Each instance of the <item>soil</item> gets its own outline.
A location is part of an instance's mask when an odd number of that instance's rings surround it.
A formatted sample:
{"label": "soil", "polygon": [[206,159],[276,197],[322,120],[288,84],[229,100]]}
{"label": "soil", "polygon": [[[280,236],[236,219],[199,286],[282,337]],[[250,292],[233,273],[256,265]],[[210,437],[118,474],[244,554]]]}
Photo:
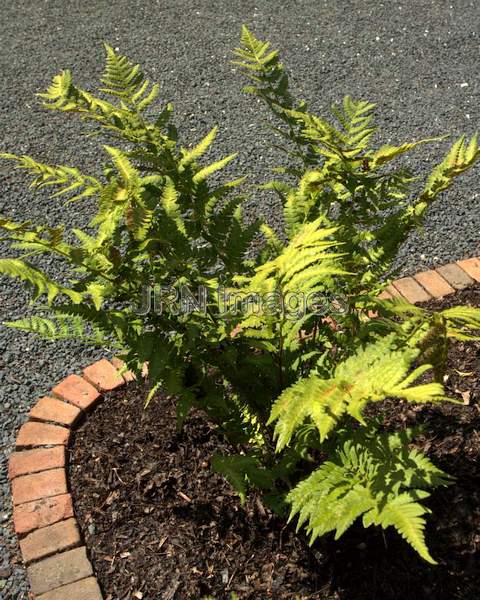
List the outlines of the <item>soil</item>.
{"label": "soil", "polygon": [[[436,490],[429,500],[430,514],[426,532],[428,546],[440,565],[431,566],[420,559],[396,533],[355,525],[337,542],[327,535],[310,548],[304,537],[264,507],[259,498],[252,497],[243,508],[228,483],[210,470],[209,459],[214,452],[229,453],[229,446],[200,413],[191,413],[181,433],[176,432],[174,399],[158,395],[147,410],[142,409],[145,392],[140,385],[132,385],[109,395],[76,433],[70,456],[70,478],[76,513],[97,576],[106,599],[175,600],[204,598],[229,599],[234,591],[240,599],[409,600],[429,599],[476,600],[480,593],[480,342],[455,342],[449,353],[446,387],[448,394],[462,400],[463,404],[417,405],[387,400],[381,408],[387,425],[395,429],[422,423],[425,428],[417,443],[440,467],[458,478],[454,486]],[[464,303],[480,307],[480,285],[428,304],[433,309]]]}

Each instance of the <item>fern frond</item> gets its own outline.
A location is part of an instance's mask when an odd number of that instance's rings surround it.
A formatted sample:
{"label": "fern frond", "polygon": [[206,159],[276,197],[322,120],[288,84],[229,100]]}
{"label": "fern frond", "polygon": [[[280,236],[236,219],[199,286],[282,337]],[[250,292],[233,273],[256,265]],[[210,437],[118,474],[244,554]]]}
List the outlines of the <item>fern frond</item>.
{"label": "fern frond", "polygon": [[448,337],[464,340],[476,340],[480,339],[480,309],[469,306],[457,306],[441,311],[441,315],[446,321],[446,328]]}
{"label": "fern frond", "polygon": [[182,217],[178,201],[178,195],[173,181],[171,178],[167,177],[160,201],[167,217],[169,217],[176,225],[179,231],[184,235],[186,235],[185,223]]}
{"label": "fern frond", "polygon": [[287,496],[286,501],[291,504],[290,520],[298,515],[297,530],[305,524],[312,544],[317,537],[334,530],[337,540],[357,518],[363,516],[364,527],[374,524],[385,528],[393,526],[424,559],[434,564],[426,546],[424,534],[425,521],[423,516],[430,511],[419,502],[430,495],[422,488],[450,484],[452,478],[433,466],[427,458],[416,450],[408,449],[412,432],[379,434],[375,431],[366,430],[351,434],[343,433],[347,438],[340,446],[329,461],[325,462],[307,478],[299,483]]}
{"label": "fern frond", "polygon": [[430,554],[426,545],[424,531],[426,522],[423,516],[431,511],[417,501],[429,497],[428,493],[420,491],[408,491],[397,496],[388,501],[383,507],[372,509],[371,514],[365,515],[364,523],[366,527],[370,522],[385,529],[392,525],[398,532],[417,552],[423,559],[432,564],[437,564]]}
{"label": "fern frond", "polygon": [[145,241],[152,225],[154,217],[154,210],[148,207],[141,197],[137,197],[131,201],[126,212],[126,221],[127,227],[137,241]]}
{"label": "fern frond", "polygon": [[140,175],[134,166],[128,159],[124,152],[116,148],[105,145],[104,148],[108,153],[110,155],[115,166],[127,186],[132,186],[136,184]]}
{"label": "fern frond", "polygon": [[[70,71],[64,71],[55,76],[52,83],[45,93],[36,94],[44,100],[43,107],[52,110],[77,113],[81,115],[82,119],[96,123],[109,132],[130,142],[139,143],[150,143],[171,145],[176,143],[170,141],[153,125],[146,122],[140,113],[154,98],[158,91],[158,86],[153,86],[146,96],[140,98],[131,96],[130,100],[133,104],[128,104],[126,100],[120,99],[119,105],[104,100],[73,84]],[[169,111],[166,112],[163,122],[168,120]]]}
{"label": "fern frond", "polygon": [[98,310],[84,303],[74,305],[68,304],[58,305],[54,307],[56,318],[70,317],[77,318],[81,318],[83,322],[92,327],[92,329],[101,333],[105,339],[113,339],[120,347],[125,339],[135,331],[135,322],[131,315],[125,311],[111,310]]}
{"label": "fern frond", "polygon": [[343,103],[341,108],[335,105],[332,108],[332,112],[342,126],[342,130],[329,129],[331,140],[339,142],[345,151],[350,151],[349,156],[352,157],[358,154],[367,147],[371,136],[376,131],[376,127],[370,126],[373,118],[372,112],[375,107],[375,105],[366,101],[355,101],[348,95],[344,97]]}
{"label": "fern frond", "polygon": [[183,155],[179,163],[179,168],[180,172],[187,166],[192,163],[202,156],[209,148],[213,142],[218,132],[218,127],[214,127],[193,149],[189,150],[183,150],[182,153]]}
{"label": "fern frond", "polygon": [[410,151],[420,145],[444,140],[448,136],[440,136],[442,137],[427,138],[409,143],[405,143],[399,146],[385,145],[381,147],[370,156],[369,157],[369,167],[373,170],[393,160],[402,154]]}
{"label": "fern frond", "polygon": [[322,379],[314,373],[306,379],[302,379],[284,391],[274,404],[270,416],[269,423],[276,421],[275,434],[277,441],[277,452],[289,444],[294,432],[307,418],[311,419],[319,430],[320,439],[324,440],[346,412],[363,424],[362,410],[369,401],[379,401],[389,397],[403,398],[413,402],[431,402],[445,399],[442,384],[432,383],[409,386],[431,366],[426,364],[408,374],[411,366],[421,351],[417,348],[396,348],[396,334],[391,334],[376,342],[370,344],[338,365],[331,379]]}
{"label": "fern frond", "polygon": [[54,77],[52,83],[48,88],[46,92],[38,93],[37,96],[44,99],[43,106],[44,108],[66,112],[72,111],[84,113],[99,113],[104,116],[110,115],[115,112],[115,108],[112,104],[95,97],[91,94],[74,86],[70,70],[64,70],[59,74]]}
{"label": "fern frond", "polygon": [[29,283],[32,287],[34,291],[34,300],[38,299],[41,295],[46,294],[49,305],[60,294],[64,294],[70,298],[74,303],[80,303],[82,300],[82,294],[58,284],[53,281],[40,271],[27,263],[19,259],[7,258],[9,259],[0,259],[0,273],[13,277],[19,278]]}
{"label": "fern frond", "polygon": [[[99,346],[108,343],[105,335],[99,330],[87,325],[80,316],[72,315],[57,315],[49,318],[37,316],[33,316],[13,321],[3,322],[3,325],[30,333],[33,333],[44,339],[52,341],[56,341],[64,339],[73,339],[83,343]],[[108,345],[112,345],[109,340]]]}
{"label": "fern frond", "polygon": [[305,224],[291,241],[284,249],[280,255],[257,268],[249,283],[249,291],[255,292],[280,290],[284,293],[291,292],[297,293],[310,291],[316,286],[322,276],[346,274],[334,260],[343,254],[326,251],[339,245],[332,239],[336,229],[334,228],[322,227],[323,223],[322,219],[316,219],[315,221]]}
{"label": "fern frond", "polygon": [[200,169],[200,170],[196,172],[192,179],[195,184],[198,184],[202,182],[215,172],[222,169],[233,160],[237,157],[237,153],[234,153],[218,161]]}
{"label": "fern frond", "polygon": [[433,170],[420,197],[420,202],[423,201],[429,203],[441,192],[449,188],[453,182],[454,178],[458,176],[467,170],[477,161],[480,156],[480,152],[477,135],[473,136],[467,145],[466,135],[462,135],[452,146],[442,162]]}
{"label": "fern frond", "polygon": [[77,193],[68,201],[73,201],[85,197],[96,195],[101,190],[102,185],[96,178],[83,174],[76,168],[64,166],[52,166],[41,163],[29,156],[24,155],[20,156],[3,152],[0,156],[2,158],[16,161],[16,168],[28,171],[34,178],[31,185],[40,188],[47,186],[57,186],[61,189],[51,195],[54,197],[67,194],[73,192]]}
{"label": "fern frond", "polygon": [[115,96],[132,105],[139,111],[143,110],[152,103],[159,93],[159,87],[157,84],[151,85],[150,81],[142,74],[139,64],[135,65],[124,56],[119,54],[108,44],[104,44],[106,55],[106,64],[104,73],[101,82],[106,86],[99,91]]}

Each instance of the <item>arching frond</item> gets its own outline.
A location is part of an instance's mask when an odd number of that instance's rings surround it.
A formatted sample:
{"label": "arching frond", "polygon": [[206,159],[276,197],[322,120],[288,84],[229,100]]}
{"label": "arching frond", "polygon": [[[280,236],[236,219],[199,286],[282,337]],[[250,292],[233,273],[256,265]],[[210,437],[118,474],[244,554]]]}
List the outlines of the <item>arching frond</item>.
{"label": "arching frond", "polygon": [[299,483],[287,496],[287,502],[291,504],[290,519],[298,515],[297,531],[305,523],[312,544],[317,537],[335,530],[335,540],[339,538],[356,519],[362,516],[365,528],[373,524],[386,528],[393,526],[416,551],[428,562],[435,564],[426,547],[424,532],[425,522],[423,516],[430,511],[420,502],[430,495],[423,488],[449,485],[453,479],[432,464],[427,457],[415,450],[410,450],[408,446],[412,433],[408,431],[397,433],[379,433],[374,431],[367,434],[361,433],[354,434],[344,442],[329,460],[325,462],[306,479]]}
{"label": "arching frond", "polygon": [[337,366],[334,375],[331,379],[322,379],[313,372],[308,378],[300,380],[282,393],[273,406],[270,417],[270,424],[276,421],[275,434],[277,441],[277,451],[282,450],[290,441],[295,431],[307,418],[311,419],[318,429],[321,441],[326,438],[344,414],[349,414],[361,423],[365,424],[362,414],[363,409],[369,401],[379,401],[389,397],[401,398],[414,402],[432,402],[446,399],[442,385],[438,383],[410,385],[431,367],[425,364],[409,373],[411,366],[420,353],[418,348],[397,348],[395,333],[368,345]]}
{"label": "arching frond", "polygon": [[152,85],[150,81],[146,79],[138,64],[134,64],[126,57],[116,52],[110,45],[104,44],[106,52],[106,64],[104,73],[101,81],[105,87],[99,89],[100,91],[117,97],[135,107],[138,111],[142,111],[150,105],[158,95],[160,87],[156,84]]}
{"label": "arching frond", "polygon": [[48,302],[50,305],[56,297],[61,294],[68,296],[74,303],[78,303],[82,301],[82,294],[70,289],[56,283],[39,270],[25,262],[19,259],[0,259],[0,273],[13,277],[19,278],[31,285],[34,291],[34,300],[46,293]]}
{"label": "arching frond", "polygon": [[3,152],[0,157],[6,159],[13,160],[17,163],[16,168],[28,171],[34,178],[31,185],[40,188],[47,186],[57,186],[61,189],[51,195],[54,197],[68,194],[75,192],[74,196],[69,199],[70,202],[84,197],[93,196],[99,193],[102,187],[100,182],[96,178],[83,174],[76,168],[64,166],[52,166],[41,163],[29,156],[24,155],[20,156]]}

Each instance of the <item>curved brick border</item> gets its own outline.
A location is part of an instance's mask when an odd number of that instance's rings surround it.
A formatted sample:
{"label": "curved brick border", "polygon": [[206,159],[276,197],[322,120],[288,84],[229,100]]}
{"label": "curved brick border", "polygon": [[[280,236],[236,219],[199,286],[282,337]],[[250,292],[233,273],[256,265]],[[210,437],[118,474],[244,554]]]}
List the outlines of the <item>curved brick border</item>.
{"label": "curved brick border", "polygon": [[[73,426],[102,398],[102,393],[116,389],[132,381],[135,377],[130,371],[123,372],[124,366],[117,358],[110,361],[102,359],[84,369],[82,375],[70,375],[53,388],[50,396],[41,398],[30,411],[28,420],[20,429],[16,439],[16,447],[10,458],[9,469],[13,502],[13,520],[34,599],[41,600],[102,600],[102,595],[84,546],[74,514],[71,495],[68,490],[66,456],[66,449]],[[381,296],[385,298],[403,297],[413,304],[442,297],[480,281],[480,257],[460,261],[394,281]]]}
{"label": "curved brick border", "polygon": [[82,375],[70,375],[53,388],[50,396],[42,397],[29,412],[29,419],[18,431],[15,450],[10,456],[8,476],[11,482],[13,505],[13,521],[34,599],[42,600],[63,600],[70,598],[77,600],[102,600],[102,595],[84,546],[74,514],[71,496],[68,489],[67,476],[66,451],[72,429],[102,397],[102,393],[116,389],[133,380],[135,376],[131,372],[119,373],[123,366],[120,360],[114,358],[111,362],[103,359],[85,368]]}

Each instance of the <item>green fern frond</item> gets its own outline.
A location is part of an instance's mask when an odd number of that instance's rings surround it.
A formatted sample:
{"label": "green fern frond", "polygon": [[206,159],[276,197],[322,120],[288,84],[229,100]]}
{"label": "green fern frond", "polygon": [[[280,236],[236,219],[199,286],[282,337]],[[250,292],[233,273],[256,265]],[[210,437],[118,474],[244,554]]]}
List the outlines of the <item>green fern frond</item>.
{"label": "green fern frond", "polygon": [[194,162],[204,154],[209,148],[213,142],[218,132],[218,127],[214,127],[193,149],[189,150],[183,150],[183,155],[179,163],[179,168],[180,172],[188,165]]}
{"label": "green fern frond", "polygon": [[167,177],[160,201],[167,217],[169,217],[176,225],[179,231],[184,235],[186,235],[185,223],[182,217],[178,201],[178,195],[173,181],[171,178]]}
{"label": "green fern frond", "polygon": [[[99,330],[87,325],[80,316],[68,315],[57,315],[49,318],[37,316],[33,316],[21,319],[15,321],[3,322],[3,325],[30,333],[33,333],[44,339],[52,341],[56,341],[64,339],[73,339],[80,342],[97,346],[104,344],[106,341],[105,335]],[[111,345],[110,340],[107,344]]]}
{"label": "green fern frond", "polygon": [[70,111],[84,113],[91,113],[91,118],[97,118],[98,113],[102,116],[108,116],[115,112],[115,108],[112,104],[95,97],[91,94],[74,86],[70,70],[64,70],[53,78],[53,82],[46,91],[36,95],[44,99],[43,106],[44,108],[66,112]]}
{"label": "green fern frond", "polygon": [[[49,109],[77,113],[86,121],[92,121],[115,136],[136,143],[150,143],[170,145],[176,145],[167,139],[155,126],[146,122],[140,113],[154,98],[158,92],[158,86],[153,86],[148,94],[140,99],[134,95],[129,100],[134,104],[128,104],[126,100],[121,99],[118,105],[112,103],[102,99],[83,89],[74,85],[69,71],[63,71],[58,75],[54,77],[52,85],[44,93],[36,94],[44,100],[43,107]],[[164,123],[168,118],[169,110],[164,116]],[[98,132],[94,132],[90,135],[94,135]]]}
{"label": "green fern frond", "polygon": [[369,167],[373,170],[397,158],[398,156],[411,150],[422,144],[426,144],[444,140],[448,136],[440,136],[442,137],[427,138],[409,143],[405,143],[399,146],[384,145],[377,150],[373,154],[369,155]]}
{"label": "green fern frond", "polygon": [[126,185],[127,186],[133,186],[138,182],[140,174],[129,160],[124,152],[116,148],[105,145],[104,148],[111,157],[114,164]]}
{"label": "green fern frond", "polygon": [[279,110],[292,107],[293,101],[288,91],[288,78],[279,57],[278,52],[274,50],[269,52],[270,44],[256,38],[245,25],[242,25],[241,40],[242,47],[235,49],[234,53],[239,60],[232,62],[242,68],[247,77],[253,81],[253,85],[244,88],[244,92],[256,94],[261,97],[274,109]]}
{"label": "green fern frond", "polygon": [[17,222],[11,220],[11,219],[1,216],[0,217],[0,227],[6,231],[12,232],[20,234],[27,232],[31,226],[31,221]]}
{"label": "green fern frond", "polygon": [[332,141],[337,140],[344,149],[350,151],[349,157],[354,156],[366,148],[372,135],[376,131],[376,127],[370,127],[373,117],[372,112],[375,107],[375,105],[366,101],[355,101],[348,95],[344,97],[343,103],[341,108],[335,105],[332,108],[332,112],[342,126],[342,130],[329,129]]}
{"label": "green fern frond", "polygon": [[137,241],[144,241],[146,240],[154,219],[154,210],[150,209],[141,198],[134,198],[130,203],[126,213],[126,221],[127,227]]}
{"label": "green fern frond", "polygon": [[424,531],[426,522],[423,516],[431,511],[417,501],[429,497],[428,493],[419,490],[415,492],[411,491],[405,492],[391,499],[381,507],[375,507],[370,514],[366,514],[364,520],[364,525],[367,526],[370,522],[385,529],[392,525],[398,532],[417,552],[423,559],[432,564],[437,564],[430,554],[426,545]]}
{"label": "green fern frond", "polygon": [[446,328],[448,337],[464,340],[476,340],[480,339],[480,309],[469,306],[457,306],[441,311],[441,315],[446,321]]}
{"label": "green fern frond", "polygon": [[477,135],[473,136],[467,145],[466,135],[462,135],[452,146],[442,162],[433,170],[420,197],[420,202],[424,201],[429,203],[441,192],[449,188],[453,182],[454,178],[458,176],[467,170],[477,161],[480,156],[480,151],[478,147],[478,142]]}
{"label": "green fern frond", "polygon": [[82,321],[92,327],[93,330],[102,334],[104,338],[115,342],[116,346],[120,347],[128,336],[132,335],[132,342],[135,329],[135,320],[127,312],[109,309],[98,310],[85,303],[73,305],[69,304],[56,305],[54,309],[56,318],[62,318],[66,317],[81,318]]}
{"label": "green fern frond", "polygon": [[35,292],[34,299],[38,299],[41,295],[46,294],[49,305],[60,294],[66,295],[75,303],[80,303],[82,300],[82,294],[60,285],[49,279],[46,275],[27,263],[19,259],[12,259],[0,259],[0,273],[13,277],[19,278],[29,283]]}
{"label": "green fern frond", "polygon": [[[355,520],[363,515],[364,527],[374,524],[385,528],[393,526],[424,559],[434,564],[426,546],[424,534],[425,521],[423,515],[430,511],[419,502],[430,495],[422,488],[451,484],[451,478],[437,468],[423,455],[416,450],[410,450],[408,446],[412,432],[382,433],[367,430],[358,432],[341,444],[330,460],[325,462],[307,478],[299,483],[287,496],[286,501],[291,504],[290,520],[298,515],[297,530],[305,524],[312,544],[317,537],[335,530],[335,540],[339,538]],[[421,465],[418,478],[412,477],[413,466]]]}
{"label": "green fern frond", "polygon": [[304,225],[279,256],[256,268],[256,272],[250,281],[248,287],[251,292],[273,291],[280,290],[284,293],[291,292],[311,291],[315,287],[322,276],[346,274],[334,260],[343,254],[326,251],[339,245],[332,238],[336,230],[335,228],[322,227],[323,223],[321,218]]}
{"label": "green fern frond", "polygon": [[108,44],[104,44],[106,55],[106,64],[104,73],[101,82],[106,86],[99,91],[115,96],[132,105],[139,111],[143,110],[152,103],[159,93],[159,87],[157,84],[151,85],[150,81],[142,74],[139,64],[135,65],[124,56],[119,54]]}
{"label": "green fern frond", "polygon": [[212,174],[217,171],[222,169],[238,156],[236,152],[218,161],[200,169],[200,170],[196,172],[192,179],[193,183],[198,184],[202,182],[208,178]]}
{"label": "green fern frond", "polygon": [[389,397],[403,398],[413,402],[430,402],[446,399],[442,385],[438,383],[430,383],[413,386],[409,385],[428,369],[431,365],[423,365],[408,375],[411,366],[420,353],[419,348],[396,348],[396,334],[391,334],[376,342],[370,344],[338,365],[331,379],[322,379],[314,373],[306,379],[301,379],[291,387],[286,389],[274,404],[270,416],[269,423],[276,421],[275,434],[277,441],[277,451],[282,450],[290,441],[296,429],[309,417],[318,428],[321,440],[324,440],[346,412],[363,424],[362,410],[369,401],[379,401]]}
{"label": "green fern frond", "polygon": [[82,174],[77,168],[62,166],[52,166],[41,163],[29,156],[24,155],[20,156],[3,152],[0,156],[2,158],[16,161],[16,168],[28,171],[34,178],[31,185],[40,188],[47,186],[57,186],[61,188],[58,191],[52,194],[52,197],[68,194],[72,192],[78,192],[68,201],[73,201],[85,197],[96,195],[101,190],[102,185],[96,178]]}
{"label": "green fern frond", "polygon": [[244,24],[241,33],[241,41],[243,48],[237,48],[234,52],[241,61],[232,61],[236,64],[248,70],[257,72],[274,68],[277,64],[278,51],[267,52],[270,46],[270,42],[262,42],[253,35]]}

